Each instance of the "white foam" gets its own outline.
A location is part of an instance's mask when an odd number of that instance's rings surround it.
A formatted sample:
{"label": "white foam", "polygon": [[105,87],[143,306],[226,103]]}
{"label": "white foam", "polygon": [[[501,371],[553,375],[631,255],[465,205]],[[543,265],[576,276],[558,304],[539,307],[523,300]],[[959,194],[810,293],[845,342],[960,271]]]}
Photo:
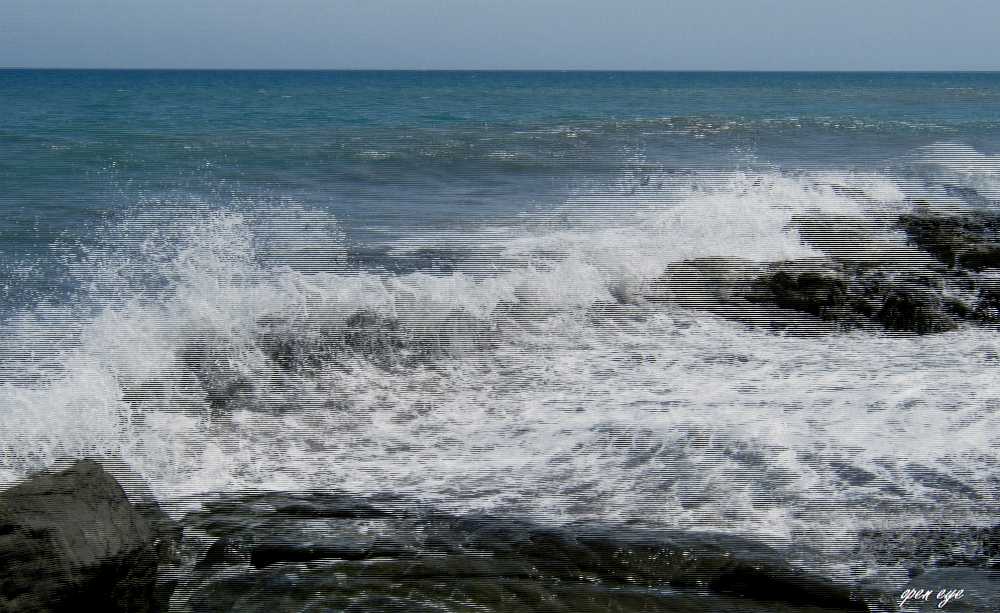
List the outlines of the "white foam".
{"label": "white foam", "polygon": [[[687,177],[672,187],[643,190],[604,203],[580,197],[565,205],[558,228],[539,223],[482,233],[483,252],[500,254],[493,274],[401,275],[296,270],[261,260],[251,217],[237,212],[196,212],[134,242],[145,259],[127,263],[113,250],[87,262],[100,308],[88,315],[71,314],[72,326],[56,333],[42,317],[21,317],[5,324],[25,339],[11,355],[28,371],[41,362],[26,351],[34,343],[47,355],[46,377],[8,377],[0,389],[3,479],[9,481],[65,455],[117,455],[148,479],[160,498],[242,488],[342,488],[356,492],[392,491],[417,496],[447,508],[533,515],[546,520],[638,520],[668,525],[793,537],[822,532],[832,545],[845,530],[880,522],[922,521],[929,503],[956,517],[973,517],[982,502],[948,489],[950,478],[995,501],[999,457],[991,434],[1000,428],[1000,386],[994,376],[1000,344],[994,331],[972,329],[925,337],[850,335],[808,339],[767,335],[703,314],[621,300],[675,261],[692,257],[731,256],[765,261],[814,255],[788,224],[798,214],[864,216],[898,198],[893,186],[870,176],[796,176],[737,173],[709,180]],[[385,363],[347,352],[302,371],[283,368],[260,339],[279,332],[304,345],[340,331],[352,315],[364,312],[396,322],[412,347],[431,348],[421,359]],[[164,281],[137,290],[135,270]],[[891,513],[877,517],[872,501],[891,501]],[[835,185],[864,190],[867,200]]]}
{"label": "white foam", "polygon": [[[966,144],[958,142],[938,142],[917,149],[903,159],[906,165],[920,169],[924,173],[934,182],[973,189],[978,195],[995,203],[1000,200],[1000,156],[985,154]],[[957,200],[952,195],[938,192],[931,194],[930,200],[949,203]]]}

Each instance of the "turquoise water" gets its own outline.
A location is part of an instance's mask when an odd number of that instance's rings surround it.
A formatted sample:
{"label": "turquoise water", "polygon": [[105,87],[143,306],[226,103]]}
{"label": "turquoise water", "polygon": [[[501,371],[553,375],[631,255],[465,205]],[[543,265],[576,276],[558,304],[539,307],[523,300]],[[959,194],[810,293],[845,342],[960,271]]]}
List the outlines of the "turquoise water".
{"label": "turquoise water", "polygon": [[[173,206],[176,198],[191,198],[208,207],[247,209],[284,198],[333,216],[363,267],[366,254],[386,240],[403,238],[416,224],[427,232],[461,223],[506,223],[523,211],[550,210],[579,189],[616,190],[620,182],[695,170],[754,170],[792,172],[813,168],[843,172],[892,170],[930,180],[928,166],[967,163],[962,149],[934,154],[924,148],[958,144],[981,156],[995,156],[998,142],[998,81],[996,73],[747,73],[103,71],[4,70],[2,78],[4,309],[73,289],[53,262],[53,244],[87,245],[111,217]],[[35,270],[26,279],[10,271],[28,261]]]}
{"label": "turquoise water", "polygon": [[993,328],[966,328],[926,337],[849,333],[816,338],[776,335],[703,313],[640,300],[669,264],[706,256],[761,262],[820,256],[794,230],[802,219],[876,228],[880,240],[903,245],[907,238],[883,221],[921,206],[994,211],[1000,204],[1000,74],[989,73],[293,72],[2,70],[0,74],[0,482],[12,481],[67,456],[110,455],[122,458],[147,480],[159,498],[181,509],[209,493],[256,489],[338,489],[353,493],[395,492],[456,512],[490,512],[554,523],[590,520],[727,532],[821,552],[827,572],[861,577],[885,571],[849,555],[859,530],[932,524],[985,525],[1000,501],[998,335]]}

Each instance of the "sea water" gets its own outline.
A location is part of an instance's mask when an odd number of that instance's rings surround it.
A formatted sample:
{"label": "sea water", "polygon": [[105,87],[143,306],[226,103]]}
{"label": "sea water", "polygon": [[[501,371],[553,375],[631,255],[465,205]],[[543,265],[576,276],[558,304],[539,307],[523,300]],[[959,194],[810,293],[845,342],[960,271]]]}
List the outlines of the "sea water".
{"label": "sea water", "polygon": [[870,561],[845,559],[863,529],[996,524],[1000,493],[1000,333],[973,326],[926,336],[863,332],[796,336],[644,298],[669,264],[707,256],[766,262],[823,255],[800,239],[793,221],[809,218],[879,227],[879,240],[905,245],[906,237],[886,221],[926,203],[956,211],[1000,208],[1000,75],[993,73],[332,72],[3,70],[0,78],[0,484],[15,481],[67,457],[117,457],[139,473],[168,508],[224,492],[277,489],[401,494],[451,512],[486,512],[557,524],[584,521],[724,532],[821,553],[831,572],[868,573]]}

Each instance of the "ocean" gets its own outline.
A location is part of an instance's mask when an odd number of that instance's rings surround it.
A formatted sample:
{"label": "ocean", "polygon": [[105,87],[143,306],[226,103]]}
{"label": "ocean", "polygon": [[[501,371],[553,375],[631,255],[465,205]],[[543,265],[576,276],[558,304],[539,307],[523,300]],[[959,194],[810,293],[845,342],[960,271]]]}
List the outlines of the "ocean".
{"label": "ocean", "polygon": [[[966,324],[929,334],[860,328],[805,332],[749,322],[681,301],[657,298],[656,285],[667,270],[684,262],[767,263],[830,257],[813,234],[865,230],[864,239],[901,249],[913,247],[894,219],[923,210],[994,214],[1000,210],[1000,73],[234,71],[4,70],[0,78],[0,484],[11,483],[72,457],[117,457],[142,477],[168,514],[178,518],[221,496],[247,492],[338,491],[362,498],[390,494],[457,516],[486,514],[563,527],[584,522],[753,538],[838,581],[868,582],[893,593],[912,580],[904,563],[864,552],[864,534],[994,526],[1000,522],[1000,337],[996,326]],[[998,268],[977,270],[977,283],[1000,283]]]}

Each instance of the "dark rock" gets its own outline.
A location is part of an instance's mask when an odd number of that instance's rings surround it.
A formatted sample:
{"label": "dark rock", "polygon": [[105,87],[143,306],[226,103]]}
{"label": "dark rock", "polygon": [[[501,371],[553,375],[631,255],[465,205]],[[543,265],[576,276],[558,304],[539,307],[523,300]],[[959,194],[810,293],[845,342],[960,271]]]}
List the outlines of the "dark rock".
{"label": "dark rock", "polygon": [[250,555],[250,563],[257,568],[262,568],[280,562],[302,562],[321,559],[362,560],[371,557],[372,553],[370,549],[350,546],[337,547],[333,546],[295,543],[281,544],[271,543],[252,548]]}
{"label": "dark rock", "polygon": [[950,613],[997,613],[1000,609],[1000,573],[984,569],[961,566],[957,567],[937,567],[924,570],[905,585],[898,588],[896,596],[900,597],[909,590],[912,595],[915,590],[931,591],[927,600],[909,600],[901,611],[944,611]]}
{"label": "dark rock", "polygon": [[781,332],[807,335],[831,333],[838,329],[836,325],[809,313],[776,306],[769,280],[764,278],[768,270],[767,266],[743,260],[723,258],[706,258],[671,264],[662,276],[652,282],[644,295],[645,299],[655,302],[664,302],[687,308],[698,309],[754,326]]}
{"label": "dark rock", "polygon": [[972,319],[975,314],[975,308],[962,299],[954,296],[944,296],[941,298],[943,311],[951,316],[960,320],[965,320]]}
{"label": "dark rock", "polygon": [[405,331],[396,319],[368,312],[358,312],[349,317],[345,323],[344,341],[346,345],[364,355],[376,357],[387,360],[410,344]]}
{"label": "dark rock", "polygon": [[[448,311],[429,311],[422,317],[412,317],[405,321],[395,317],[366,310],[354,312],[341,321],[332,315],[327,325],[314,326],[274,317],[259,317],[255,341],[262,352],[282,371],[309,373],[328,368],[350,370],[359,359],[387,369],[430,362],[444,356],[451,356],[495,347],[498,330],[492,321],[475,317],[458,309]],[[240,394],[243,389],[219,386],[211,379],[204,386],[207,391],[221,390],[220,396],[225,397],[232,391]],[[238,401],[246,404],[246,394],[241,394]],[[203,381],[208,378],[198,375]]]}
{"label": "dark rock", "polygon": [[962,252],[967,242],[961,223],[956,217],[904,215],[900,219],[900,225],[907,234],[911,243],[915,244],[921,249],[930,253],[939,260],[950,266],[957,264],[958,254]]}
{"label": "dark rock", "polygon": [[314,493],[276,493],[226,499],[184,519],[184,523],[217,539],[178,590],[173,603],[183,610],[215,612],[287,610],[320,611],[565,611],[569,612],[642,611],[701,612],[706,610],[747,612],[866,611],[880,596],[793,568],[777,551],[746,539],[722,535],[578,525],[554,528],[523,520],[488,516],[457,516],[404,507],[399,501],[377,513],[354,511],[376,507],[361,501],[353,503],[345,497]]}
{"label": "dark rock", "polygon": [[37,477],[0,492],[0,609],[12,612],[95,610],[126,613],[155,612],[156,577],[159,553],[157,534],[152,523],[131,505],[121,485],[96,462],[83,459],[62,472]]}
{"label": "dark rock", "polygon": [[989,527],[959,526],[889,530],[865,530],[860,535],[859,555],[872,558],[878,563],[889,566],[902,565],[918,570],[916,574],[927,568],[938,567],[966,567],[984,569],[1000,569],[1000,525]]}
{"label": "dark rock", "polygon": [[403,363],[414,353],[409,333],[397,319],[366,311],[359,311],[347,317],[341,326],[310,328],[300,328],[277,319],[263,318],[258,322],[262,329],[256,340],[262,350],[282,370],[296,372],[312,372],[328,366],[342,366],[342,362],[358,356],[381,366],[391,366]]}
{"label": "dark rock", "polygon": [[751,291],[754,281],[766,272],[766,267],[754,262],[732,258],[704,258],[671,264],[660,278],[654,280],[646,294],[646,299],[674,303],[685,307],[710,309],[719,304],[742,298]]}
{"label": "dark rock", "polygon": [[958,264],[963,267],[973,270],[982,270],[988,268],[1000,268],[1000,242],[986,242],[971,245],[963,252],[958,256]]}
{"label": "dark rock", "polygon": [[971,212],[964,214],[907,214],[900,217],[898,226],[908,234],[909,241],[949,266],[960,266],[974,270],[1000,266],[1000,213]]}
{"label": "dark rock", "polygon": [[260,336],[258,342],[264,353],[270,357],[277,366],[286,371],[296,372],[303,371],[314,371],[328,364],[334,363],[344,352],[342,340],[333,334],[323,330],[297,333],[289,331],[271,332]]}
{"label": "dark rock", "polygon": [[[798,231],[803,241],[831,256],[766,264],[726,258],[706,258],[671,264],[660,278],[653,280],[644,295],[645,299],[703,310],[748,324],[786,333],[820,333],[857,329],[929,334],[951,331],[963,325],[1000,326],[1000,290],[994,272],[983,272],[1000,266],[1000,213],[962,213],[925,212],[900,216],[895,226],[904,230],[915,247],[897,245],[869,236],[881,227],[878,223],[823,216],[798,218],[789,226]],[[788,314],[793,312],[800,314],[798,320]]]}
{"label": "dark rock", "polygon": [[785,272],[780,272],[769,278],[769,285],[774,295],[775,303],[782,307],[811,313],[815,315],[822,315],[828,308],[842,305],[846,294],[843,281],[836,277],[828,277],[813,273],[806,273],[795,277]]}
{"label": "dark rock", "polygon": [[981,291],[975,308],[972,314],[972,318],[981,324],[986,325],[996,325],[1000,324],[1000,290],[983,288]]}
{"label": "dark rock", "polygon": [[197,564],[198,567],[211,567],[217,565],[245,565],[250,564],[251,560],[252,541],[248,543],[245,538],[235,537],[225,537],[217,540],[211,545]]}
{"label": "dark rock", "polygon": [[943,332],[955,329],[957,325],[950,315],[945,312],[940,294],[928,287],[915,284],[901,284],[888,292],[881,308],[875,315],[875,319],[890,330],[915,332],[921,334]]}
{"label": "dark rock", "polygon": [[757,281],[758,285],[766,285],[765,297],[780,307],[808,313],[830,320],[838,319],[847,306],[849,298],[847,284],[842,270],[804,270],[784,267],[771,274],[762,275]]}
{"label": "dark rock", "polygon": [[[232,366],[227,342],[208,333],[197,335],[198,341],[190,343],[178,350],[176,354],[178,359],[197,380],[205,395],[205,399],[214,410],[230,409],[255,404],[256,391],[252,379]],[[163,394],[159,381],[147,382],[126,392],[126,400],[133,404],[154,401]]]}

